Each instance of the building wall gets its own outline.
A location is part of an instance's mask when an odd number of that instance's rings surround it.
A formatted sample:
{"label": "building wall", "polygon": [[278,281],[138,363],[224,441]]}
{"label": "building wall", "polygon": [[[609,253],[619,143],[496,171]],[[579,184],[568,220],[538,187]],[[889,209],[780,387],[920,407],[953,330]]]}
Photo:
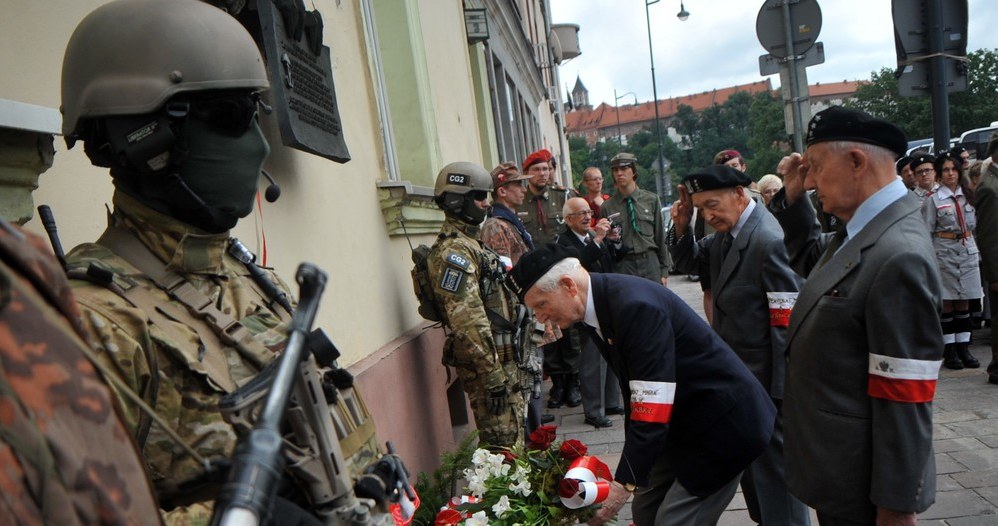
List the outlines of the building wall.
{"label": "building wall", "polygon": [[[393,440],[404,457],[408,455],[419,469],[433,467],[438,454],[454,443],[454,428],[463,429],[460,405],[447,398],[448,376],[439,364],[442,332],[428,327],[417,313],[410,275],[410,246],[387,211],[399,199],[386,197],[385,183],[406,184],[403,201],[421,201],[423,207],[401,212],[422,214],[423,226],[410,242],[431,244],[443,215],[426,202],[437,171],[448,162],[467,159],[490,167],[498,161],[483,44],[467,44],[461,1],[377,0],[315,0],[306,4],[320,12],[325,23],[324,42],[329,46],[341,120],[351,160],[344,165],[282,146],[275,118],[263,116],[261,123],[273,151],[265,167],[282,187],[282,197],[274,204],[262,201],[254,215],[241,221],[233,233],[259,255],[266,249],[267,260],[289,284],[300,261],[315,262],[329,274],[329,284],[315,325],[325,327],[343,353],[340,364],[351,368],[377,422],[381,440]],[[60,103],[60,70],[65,45],[76,24],[103,0],[64,1],[56,11],[46,2],[14,1],[0,18],[0,97],[57,109]],[[34,201],[52,206],[66,248],[97,238],[104,227],[113,188],[106,170],[92,167],[79,145],[70,151],[58,137],[54,165],[41,177]],[[535,112],[544,123],[531,147],[559,145],[560,126],[555,126],[546,100],[533,101]],[[372,13],[380,46],[371,50],[365,24]],[[397,140],[395,151],[385,150],[389,131]],[[42,228],[36,217],[26,227],[41,234]],[[398,159],[398,171],[389,170],[389,159]],[[377,79],[379,59],[385,80],[383,85]],[[388,103],[387,115],[379,107],[379,97]]]}

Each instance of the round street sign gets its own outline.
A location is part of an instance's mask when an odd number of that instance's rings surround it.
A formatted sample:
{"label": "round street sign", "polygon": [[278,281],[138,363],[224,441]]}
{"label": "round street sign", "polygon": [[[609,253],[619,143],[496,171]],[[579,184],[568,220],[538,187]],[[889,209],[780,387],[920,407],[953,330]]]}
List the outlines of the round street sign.
{"label": "round street sign", "polygon": [[801,55],[813,46],[819,35],[822,21],[820,7],[816,0],[766,0],[758,14],[756,24],[757,35],[761,45],[775,57],[780,58],[786,58],[790,53],[787,45],[783,15],[783,3],[790,3],[791,32],[793,43],[793,52],[797,55]]}

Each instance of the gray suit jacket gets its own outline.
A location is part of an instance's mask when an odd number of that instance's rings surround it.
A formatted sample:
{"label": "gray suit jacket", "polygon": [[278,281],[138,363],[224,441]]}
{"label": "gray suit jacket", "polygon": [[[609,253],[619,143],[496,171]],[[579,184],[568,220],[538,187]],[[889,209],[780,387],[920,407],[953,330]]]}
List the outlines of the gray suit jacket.
{"label": "gray suit jacket", "polygon": [[782,399],[784,395],[786,352],[786,325],[772,325],[767,295],[770,291],[797,293],[803,281],[790,267],[784,245],[782,229],[776,219],[758,203],[733,242],[726,258],[722,261],[720,246],[722,233],[712,234],[694,243],[691,235],[686,235],[670,248],[677,270],[685,273],[694,272],[699,264],[707,264],[712,285],[713,297],[713,311],[712,327],[736,353],[774,399]]}
{"label": "gray suit jacket", "polygon": [[793,494],[820,512],[859,521],[868,519],[875,506],[906,512],[924,512],[935,500],[935,466],[932,445],[932,400],[943,346],[939,317],[941,285],[929,235],[920,216],[920,200],[911,193],[889,205],[827,261],[816,267],[833,234],[820,234],[813,209],[805,198],[785,209],[782,191],[770,205],[785,231],[788,254],[798,271],[811,271],[792,311],[787,342],[789,361],[785,404],[785,450],[788,484]]}

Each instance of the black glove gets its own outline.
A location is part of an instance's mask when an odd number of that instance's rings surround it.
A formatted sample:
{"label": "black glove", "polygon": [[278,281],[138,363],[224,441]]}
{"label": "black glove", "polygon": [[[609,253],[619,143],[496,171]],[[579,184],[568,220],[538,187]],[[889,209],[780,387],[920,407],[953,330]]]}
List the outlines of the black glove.
{"label": "black glove", "polygon": [[500,415],[506,411],[508,400],[507,390],[505,385],[501,385],[489,388],[486,403],[489,412],[494,415]]}

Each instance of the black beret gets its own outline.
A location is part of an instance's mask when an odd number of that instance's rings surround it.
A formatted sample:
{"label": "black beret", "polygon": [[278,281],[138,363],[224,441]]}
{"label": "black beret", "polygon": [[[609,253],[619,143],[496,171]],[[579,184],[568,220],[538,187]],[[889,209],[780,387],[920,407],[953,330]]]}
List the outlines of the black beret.
{"label": "black beret", "polygon": [[910,164],[913,170],[917,167],[921,165],[926,163],[933,164],[935,161],[935,157],[931,154],[926,153],[922,153],[917,155],[912,156]]}
{"label": "black beret", "polygon": [[904,168],[910,164],[912,160],[912,158],[908,156],[904,156],[896,161],[896,170],[898,175],[900,175]]}
{"label": "black beret", "polygon": [[683,179],[683,185],[690,194],[711,190],[741,186],[747,186],[751,184],[751,180],[747,174],[735,168],[723,164],[721,165],[713,165],[703,168],[688,175]]}
{"label": "black beret", "polygon": [[896,153],[898,157],[905,155],[907,148],[907,141],[903,132],[895,125],[885,120],[873,117],[861,111],[837,106],[833,106],[816,114],[811,120],[808,126],[807,145],[823,142],[834,141],[851,141],[872,144],[886,148]]}
{"label": "black beret", "polygon": [[524,254],[516,265],[511,269],[508,282],[512,289],[522,300],[528,290],[556,264],[565,258],[579,258],[579,253],[574,248],[554,243],[547,243]]}

